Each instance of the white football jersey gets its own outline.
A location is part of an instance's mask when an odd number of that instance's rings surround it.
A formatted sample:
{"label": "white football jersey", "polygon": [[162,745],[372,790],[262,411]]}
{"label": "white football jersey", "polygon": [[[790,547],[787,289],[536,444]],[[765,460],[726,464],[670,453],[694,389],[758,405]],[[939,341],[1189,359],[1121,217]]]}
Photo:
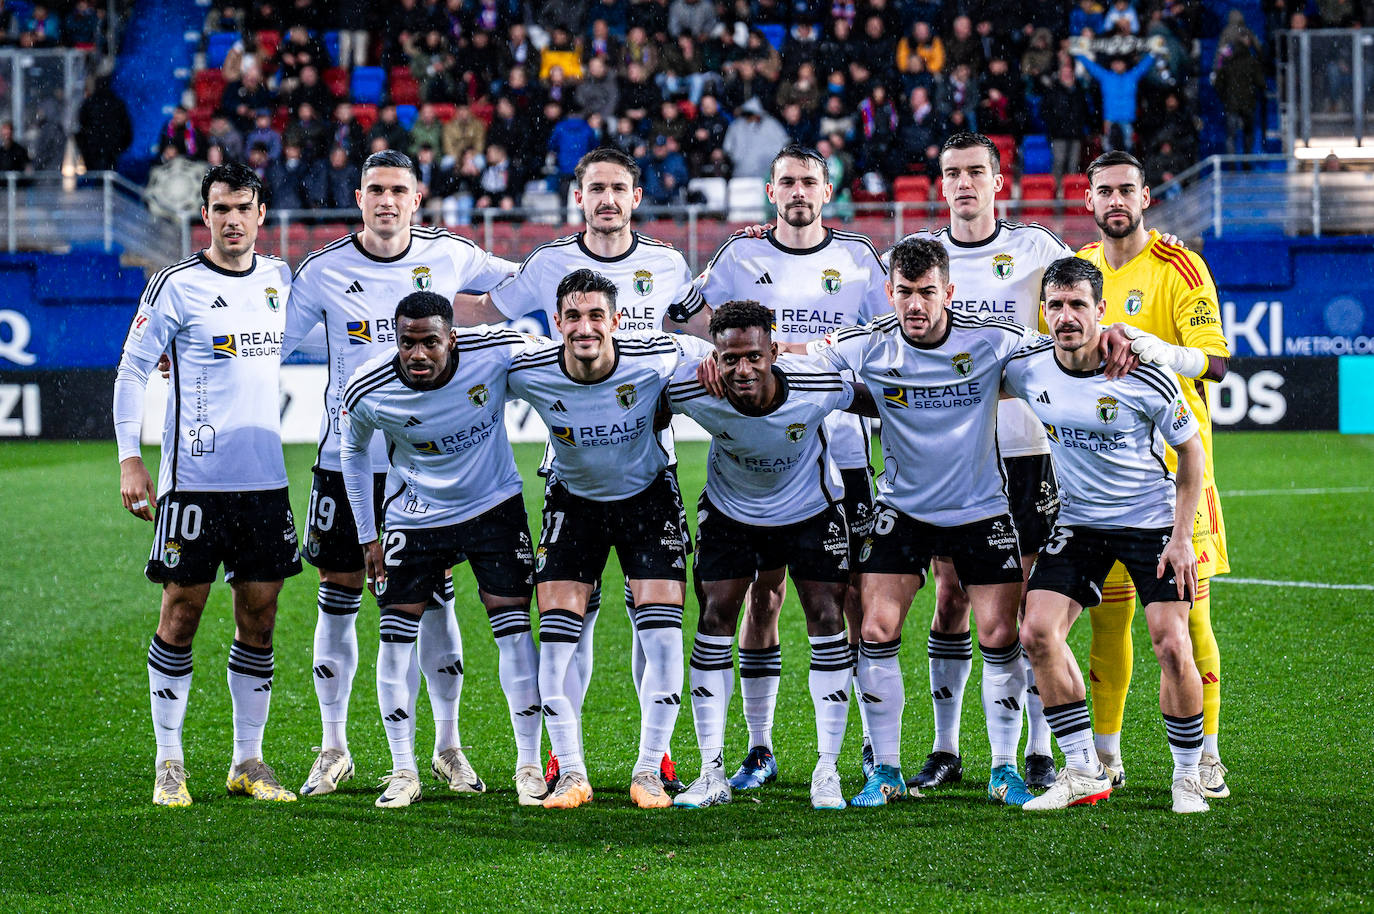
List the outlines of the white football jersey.
{"label": "white football jersey", "polygon": [[454,356],[458,361],[454,375],[440,388],[421,390],[409,386],[402,373],[396,351],[377,355],[358,370],[348,384],[342,400],[341,445],[342,468],[361,543],[378,538],[372,502],[372,466],[369,454],[373,435],[381,431],[389,458],[385,494],[384,521],[388,529],[432,528],[453,525],[474,518],[521,491],[521,480],[515,465],[504,422],[507,369],[514,355],[536,347],[529,337],[514,331],[479,327],[460,331]]}
{"label": "white football jersey", "polygon": [[635,231],[629,250],[614,258],[599,257],[586,247],[581,233],[564,237],[538,247],[526,258],[515,274],[491,291],[492,303],[506,316],[513,319],[532,312],[544,312],[552,339],[561,338],[553,319],[557,309],[556,292],[558,285],[567,274],[582,268],[593,269],[609,278],[617,286],[618,333],[660,332],[671,305],[680,305],[688,315],[698,312],[703,305],[692,284],[692,276],[684,256],[670,245]]}
{"label": "white football jersey", "polygon": [[[824,241],[811,249],[792,249],[778,243],[771,228],[761,239],[738,235],[727,240],[697,279],[696,286],[706,302],[716,307],[729,300],[756,300],[772,311],[776,319],[772,337],[779,342],[808,342],[847,326],[861,325],[892,310],[885,291],[886,271],[876,248],[865,235],[827,228]],[[827,422],[834,459],[842,469],[869,466],[869,431],[867,422],[857,415],[837,411]]]}
{"label": "white football jersey", "polygon": [[1007,513],[1008,505],[1003,468],[997,449],[996,416],[1003,366],[1019,348],[1042,339],[1035,331],[1006,320],[973,317],[950,311],[945,339],[928,347],[907,340],[894,313],[865,326],[842,330],[810,349],[837,368],[853,370],[874,394],[882,422],[883,473],[878,480],[878,500],[918,520],[944,527],[957,526]]}
{"label": "white football jersey", "polygon": [[179,491],[253,491],[278,489],[287,485],[280,434],[280,368],[286,314],[293,305],[291,270],[282,259],[257,253],[250,268],[238,274],[217,266],[200,253],[155,273],[145,289],[124,345],[122,358],[146,377],[165,351],[170,356],[171,368],[157,493]]}
{"label": "white football jersey", "polygon": [[[396,350],[395,309],[400,299],[415,291],[431,291],[450,299],[460,291],[487,291],[512,274],[516,265],[483,250],[470,241],[441,228],[412,227],[409,248],[394,258],[379,258],[367,252],[356,234],[346,236],[307,256],[296,271],[292,308],[287,325],[284,355],[291,353],[314,327],[323,323],[328,353],[329,372],[320,427],[317,466],[328,470],[341,470],[339,451],[342,394],[349,380],[365,361]],[[381,436],[375,438],[370,452],[375,472],[385,472],[389,464]]]}
{"label": "white football jersey", "polygon": [[694,365],[712,351],[711,345],[693,337],[676,334],[637,334],[614,337],[617,359],[609,376],[589,384],[572,379],[562,363],[563,343],[548,342],[512,360],[508,381],[512,395],[528,401],[549,428],[552,454],[549,477],[563,482],[572,494],[597,501],[621,500],[642,492],[668,464],[669,457],[654,431],[654,420],[662,390],[684,360]]}
{"label": "white football jersey", "polygon": [[[918,231],[902,239],[928,238],[940,242],[949,254],[950,278],[955,288],[951,308],[976,316],[1003,318],[1033,328],[1038,328],[1042,278],[1045,269],[1056,260],[1074,255],[1073,251],[1050,230],[1036,223],[1020,223],[998,220],[993,234],[981,242],[961,242],[954,239],[948,226],[932,231]],[[1003,458],[1050,453],[1042,427],[1026,404],[1018,400],[1005,400],[999,406],[998,443]]]}
{"label": "white football jersey", "polygon": [[672,411],[690,416],[712,435],[705,488],[712,502],[728,516],[741,523],[760,526],[783,526],[809,519],[844,498],[843,483],[831,455],[825,420],[833,411],[846,409],[854,399],[853,387],[840,373],[824,370],[806,360],[783,355],[772,368],[784,392],[784,400],[770,412],[759,415],[742,413],[728,399],[712,397],[696,379],[696,362],[682,364],[667,391]]}
{"label": "white football jersey", "polygon": [[1100,369],[1082,373],[1066,368],[1056,359],[1052,343],[1047,342],[1011,357],[1003,373],[1006,390],[1029,403],[1047,431],[1060,492],[1059,525],[1146,529],[1171,527],[1174,523],[1175,481],[1165,462],[1165,442],[1174,447],[1198,434],[1199,424],[1185,401],[1174,373],[1144,364],[1125,377],[1108,380]]}

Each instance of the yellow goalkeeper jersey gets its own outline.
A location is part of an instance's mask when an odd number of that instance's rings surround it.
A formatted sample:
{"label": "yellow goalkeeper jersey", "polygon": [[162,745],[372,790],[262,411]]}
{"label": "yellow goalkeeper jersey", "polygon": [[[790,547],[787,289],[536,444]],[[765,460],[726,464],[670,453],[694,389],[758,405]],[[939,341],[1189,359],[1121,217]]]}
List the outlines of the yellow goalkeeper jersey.
{"label": "yellow goalkeeper jersey", "polygon": [[[1088,244],[1077,253],[1103,271],[1106,308],[1103,325],[1121,321],[1140,328],[1172,344],[1198,348],[1207,355],[1228,358],[1231,354],[1222,330],[1217,288],[1209,270],[1200,255],[1183,248],[1165,244],[1156,230],[1150,230],[1147,248],[1116,271],[1107,264],[1101,241]],[[1200,423],[1200,433],[1206,456],[1203,494],[1196,515],[1194,541],[1199,560],[1199,577],[1207,577],[1229,571],[1221,508],[1214,479],[1210,401],[1212,383],[1179,376],[1180,388]],[[1177,468],[1177,454],[1169,447],[1166,456],[1171,471]]]}

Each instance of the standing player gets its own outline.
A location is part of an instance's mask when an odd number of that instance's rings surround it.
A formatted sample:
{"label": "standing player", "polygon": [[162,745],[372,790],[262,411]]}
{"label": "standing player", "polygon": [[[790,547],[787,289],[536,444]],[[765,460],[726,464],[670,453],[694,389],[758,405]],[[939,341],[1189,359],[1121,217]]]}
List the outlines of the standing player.
{"label": "standing player", "polygon": [[[863,235],[825,227],[821,211],[832,195],[827,161],[813,150],[789,144],[772,161],[767,192],[777,211],[776,223],[760,235],[738,234],[723,244],[696,282],[704,301],[756,300],[775,314],[773,338],[782,343],[802,343],[847,326],[863,323],[889,309],[884,286],[887,273],[873,244]],[[776,598],[760,588],[751,602],[740,635],[740,675],[744,715],[749,732],[749,753],[729,781],[735,790],[754,789],[777,778],[771,731],[781,672],[779,625],[782,578],[778,577]],[[861,417],[836,412],[825,421],[833,457],[843,477],[845,514],[849,523],[852,551],[855,555],[873,519],[868,425]],[[851,643],[857,647],[860,613],[857,585],[845,597]],[[870,755],[865,720],[865,762]]]}
{"label": "standing player", "polygon": [[[346,734],[348,705],[358,661],[355,623],[363,588],[363,558],[343,484],[339,454],[342,394],[351,375],[368,359],[395,350],[394,303],[412,291],[432,291],[449,296],[466,288],[491,288],[508,276],[515,265],[482,251],[471,242],[442,229],[413,227],[410,222],[420,203],[413,162],[405,154],[389,150],[372,154],[365,162],[356,196],[365,227],[307,256],[295,275],[293,303],[283,350],[289,355],[313,328],[323,323],[328,351],[329,371],[303,556],[320,571],[313,667],[323,729],[321,747],[301,792],[306,795],[330,794],[354,772]],[[452,606],[452,579],[446,579],[422,620],[418,649],[435,719],[435,741],[431,770],[455,791],[480,792],[486,788],[459,747],[458,707],[463,677],[462,641]],[[381,435],[373,438],[371,454],[378,503],[388,465]],[[536,669],[532,638],[527,637],[512,665]],[[539,732],[532,734],[536,755]]]}
{"label": "standing player", "polygon": [[[618,150],[604,147],[587,152],[576,166],[574,198],[582,212],[587,229],[537,247],[520,266],[515,276],[484,296],[459,295],[455,300],[455,317],[460,324],[496,323],[540,310],[554,340],[561,337],[556,319],[558,285],[572,270],[592,269],[607,277],[618,288],[619,332],[685,332],[706,338],[710,313],[693,287],[691,271],[682,254],[669,245],[632,230],[632,214],[642,201],[641,170],[633,158]],[[575,699],[579,707],[591,676],[593,633],[601,595],[599,581],[590,601],[574,668],[582,681]],[[631,674],[638,693],[644,667],[644,654],[632,624]],[[681,789],[671,758],[664,757],[660,772],[671,790]],[[675,461],[671,432],[665,431],[661,437],[675,472]],[[626,609],[633,619],[634,603],[627,585]],[[558,767],[556,759],[550,761],[551,781]]]}
{"label": "standing player", "polygon": [[[163,588],[159,622],[147,655],[151,708],[157,744],[154,804],[168,806],[190,806],[181,736],[192,677],[192,642],[219,565],[231,587],[235,628],[227,666],[235,744],[227,782],[228,792],[270,801],[295,801],[263,759],[262,740],[268,714],[274,670],[273,637],[278,597],[284,578],[300,572],[294,523],[289,504],[277,409],[282,339],[291,288],[290,270],[282,260],[254,253],[255,240],[265,217],[261,182],[251,169],[236,163],[211,168],[202,181],[202,217],[212,236],[209,248],[154,275],[145,291],[124,346],[114,390],[114,418],[120,461],[120,486],[124,507],[137,517],[158,523],[146,575]],[[170,384],[162,442],[162,458],[156,491],[139,453],[146,378],[164,352],[170,353]]]}
{"label": "standing player", "polygon": [[[1003,374],[1007,391],[1030,402],[1054,443],[1064,502],[1056,527],[1032,574],[1021,636],[1035,668],[1066,766],[1048,792],[1024,805],[1028,811],[1094,803],[1111,792],[1111,777],[1094,753],[1083,679],[1066,641],[1071,624],[1084,608],[1099,602],[1107,574],[1118,562],[1126,567],[1144,603],[1153,645],[1161,666],[1160,705],[1174,764],[1172,795],[1174,813],[1208,811],[1198,773],[1202,741],[1202,691],[1188,633],[1189,604],[1197,588],[1197,563],[1192,544],[1193,512],[1185,506],[1195,502],[1203,488],[1204,456],[1197,420],[1187,406],[1173,373],[1145,363],[1127,377],[1106,379],[1097,347],[1104,310],[1102,272],[1081,258],[1067,257],[1052,264],[1045,274],[1044,316],[1054,340],[1012,357]],[[1162,460],[1166,441],[1178,454],[1177,481]]]}
{"label": "standing player", "polygon": [[[529,669],[516,678],[504,668],[515,639],[528,639],[532,551],[518,474],[504,428],[506,367],[512,354],[529,347],[528,338],[512,331],[455,332],[449,296],[421,290],[403,297],[394,309],[396,351],[373,357],[355,373],[343,395],[340,452],[343,476],[365,562],[381,611],[377,676],[378,696],[394,766],[376,806],[386,808],[405,807],[422,796],[414,753],[414,715],[419,676],[415,645],[427,601],[451,568],[465,557],[472,567],[502,655],[501,677],[514,723],[522,712],[534,720],[534,746],[523,746],[515,780],[519,803],[537,806],[546,791],[537,765],[540,694]],[[384,533],[380,535],[374,509],[371,446],[377,431],[385,437],[390,466],[386,482]]]}
{"label": "standing player", "polygon": [[[1131,333],[1148,332],[1152,341],[1137,340],[1134,347],[1143,358],[1175,371],[1190,409],[1197,418],[1206,458],[1202,496],[1196,507],[1193,540],[1198,560],[1199,587],[1188,619],[1191,641],[1203,684],[1204,736],[1201,779],[1208,798],[1230,796],[1218,750],[1220,691],[1219,651],[1210,618],[1210,577],[1229,572],[1225,530],[1213,468],[1209,381],[1220,381],[1226,373],[1230,349],[1222,333],[1216,286],[1201,256],[1169,243],[1143,225],[1143,212],[1151,202],[1140,161],[1120,151],[1103,154],[1089,166],[1086,205],[1100,228],[1103,239],[1084,248],[1079,254],[1102,270],[1108,320],[1123,322]],[[1132,662],[1131,626],[1136,592],[1123,567],[1117,566],[1105,583],[1102,603],[1091,611],[1093,631],[1090,665],[1096,745],[1103,762],[1125,782],[1119,743]],[[1176,454],[1170,449],[1165,454],[1171,468],[1176,466]]]}
{"label": "standing player", "polygon": [[[951,214],[948,228],[914,233],[908,238],[933,238],[946,248],[956,297],[949,303],[953,311],[1008,320],[1030,328],[1037,327],[1042,273],[1049,264],[1073,251],[1044,226],[1000,221],[994,213],[995,197],[1003,185],[998,148],[985,135],[963,132],[947,138],[940,155],[943,193]],[[928,642],[929,670],[935,727],[933,750],[913,780],[914,786],[929,788],[959,781],[963,775],[959,741],[962,701],[972,665],[969,600],[948,557],[935,557],[936,606]],[[997,448],[1004,465],[1024,576],[1028,576],[1037,552],[1047,539],[1058,505],[1045,431],[1027,406],[1019,400],[1005,400],[998,409]],[[1026,708],[1030,731],[1025,750],[1027,785],[1039,788],[1049,787],[1056,775],[1049,739],[1050,733],[1027,659],[1022,658],[1028,677]]]}
{"label": "standing player", "polygon": [[730,801],[731,789],[723,770],[724,729],[734,678],[731,648],[745,595],[756,576],[790,569],[806,619],[811,650],[809,685],[816,718],[819,757],[811,780],[811,803],[817,810],[845,807],[836,765],[845,731],[852,667],[842,612],[851,566],[841,478],[831,458],[825,419],[836,409],[874,408],[865,388],[853,386],[837,372],[819,371],[796,358],[777,359],[778,347],[770,338],[774,312],[753,301],[730,301],[715,310],[710,325],[725,398],[712,397],[696,378],[696,364],[683,365],[667,393],[672,410],[691,416],[713,435],[705,487],[698,504],[698,539],[694,576],[701,612],[690,665],[692,704],[702,762],[701,775],[673,804],[696,808]]}
{"label": "standing player", "polygon": [[614,339],[619,317],[616,287],[605,275],[579,268],[558,283],[555,322],[564,342],[548,344],[512,360],[508,384],[512,394],[528,401],[550,428],[552,451],[535,572],[539,603],[541,648],[539,676],[546,730],[559,763],[559,780],[544,805],[549,808],[574,808],[592,799],[581,737],[581,695],[586,692],[574,659],[594,585],[599,581],[611,548],[615,548],[634,599],[632,622],[645,657],[638,690],[641,720],[638,758],[631,773],[630,796],[642,809],[670,806],[661,770],[679,709],[683,672],[682,615],[685,592],[686,532],[676,478],[667,468],[668,456],[654,433],[660,394],[684,357],[684,346],[691,344],[695,362],[710,351],[706,343],[689,338],[648,333]]}

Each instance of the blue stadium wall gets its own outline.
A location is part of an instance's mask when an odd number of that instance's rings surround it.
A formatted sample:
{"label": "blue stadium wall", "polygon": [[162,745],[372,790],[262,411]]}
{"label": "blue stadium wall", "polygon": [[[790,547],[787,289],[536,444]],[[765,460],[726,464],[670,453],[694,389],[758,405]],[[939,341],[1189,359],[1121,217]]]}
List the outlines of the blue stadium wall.
{"label": "blue stadium wall", "polygon": [[[1374,433],[1374,236],[1362,238],[1213,240],[1203,252],[1216,277],[1221,295],[1224,330],[1235,347],[1231,373],[1218,387],[1214,420],[1223,428],[1272,429],[1338,429],[1351,433]],[[117,254],[82,252],[65,255],[33,254],[0,255],[0,438],[111,439],[113,434],[110,406],[115,366],[146,277],[140,270],[121,267]]]}

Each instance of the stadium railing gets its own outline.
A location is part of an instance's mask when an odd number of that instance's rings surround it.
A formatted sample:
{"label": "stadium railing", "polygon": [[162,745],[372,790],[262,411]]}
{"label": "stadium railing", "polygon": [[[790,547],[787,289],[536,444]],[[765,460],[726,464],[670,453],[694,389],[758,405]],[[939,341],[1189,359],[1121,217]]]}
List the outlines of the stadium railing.
{"label": "stadium railing", "polygon": [[0,178],[4,199],[0,209],[0,239],[8,252],[25,251],[62,252],[81,247],[120,252],[149,266],[159,267],[179,259],[189,240],[177,222],[153,217],[147,210],[144,190],[114,172],[87,173],[78,177],[57,172],[32,173],[2,172]]}
{"label": "stadium railing", "polygon": [[1280,114],[1286,152],[1293,153],[1304,147],[1341,145],[1362,146],[1370,128],[1374,126],[1374,29],[1315,29],[1298,31],[1286,30],[1274,32]]}
{"label": "stadium railing", "polygon": [[77,128],[77,114],[85,95],[85,80],[95,66],[94,52],[72,49],[9,49],[0,50],[0,120],[11,120],[15,126],[16,139],[23,142],[25,134],[35,125],[40,112],[59,115],[64,129],[69,136]]}

